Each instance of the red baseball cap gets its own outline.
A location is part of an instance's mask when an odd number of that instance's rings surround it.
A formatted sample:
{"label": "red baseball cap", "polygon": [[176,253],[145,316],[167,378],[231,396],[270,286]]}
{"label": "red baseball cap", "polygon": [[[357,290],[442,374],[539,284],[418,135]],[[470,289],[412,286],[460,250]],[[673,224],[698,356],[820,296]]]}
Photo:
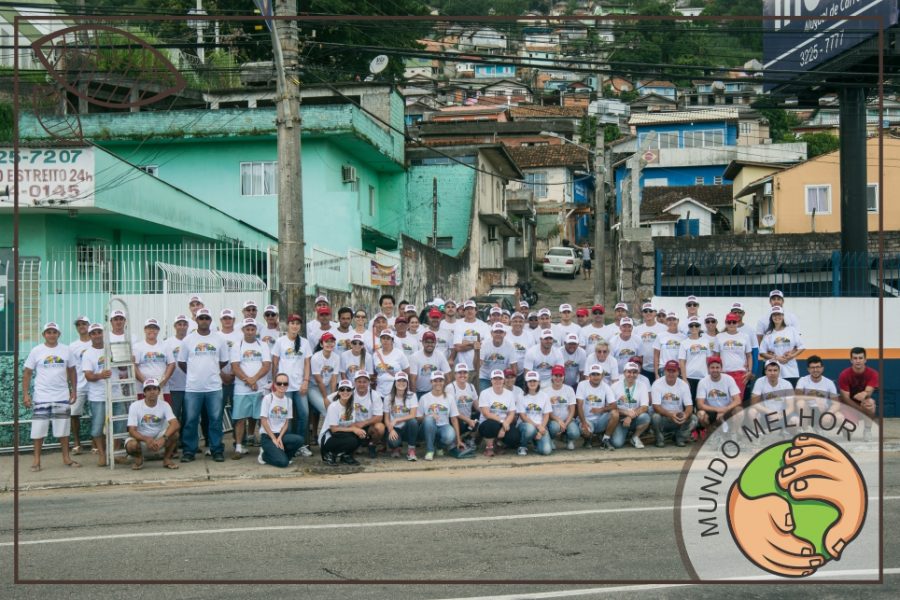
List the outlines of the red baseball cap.
{"label": "red baseball cap", "polygon": [[436,335],[432,332],[430,331],[426,331],[422,336],[422,340],[424,341],[428,339],[437,341],[436,340]]}
{"label": "red baseball cap", "polygon": [[504,373],[504,377],[514,377],[516,376],[516,372],[514,370],[510,369],[505,369],[503,373]]}
{"label": "red baseball cap", "polygon": [[603,305],[601,304],[596,304],[591,307],[591,311],[592,313],[598,311],[602,314],[605,313],[605,309]]}
{"label": "red baseball cap", "polygon": [[678,362],[674,360],[670,360],[665,363],[664,370],[669,371],[669,370],[673,370],[677,371],[681,368],[680,367]]}
{"label": "red baseball cap", "polygon": [[726,324],[729,320],[730,321],[740,322],[741,318],[739,314],[733,313],[728,313],[725,318]]}
{"label": "red baseball cap", "polygon": [[334,335],[330,332],[326,332],[321,336],[320,341],[323,343],[329,340],[334,340],[336,339]]}
{"label": "red baseball cap", "polygon": [[428,313],[428,317],[433,318],[438,318],[442,317],[443,313],[438,309],[436,308],[432,308]]}
{"label": "red baseball cap", "polygon": [[576,311],[576,316],[588,316],[589,312],[588,309],[584,308],[578,308]]}
{"label": "red baseball cap", "polygon": [[716,356],[711,356],[707,358],[707,364],[710,365],[716,363],[717,363],[722,366],[722,361],[720,357]]}
{"label": "red baseball cap", "polygon": [[330,315],[331,311],[329,307],[327,306],[322,306],[317,309],[317,314],[320,315]]}
{"label": "red baseball cap", "polygon": [[556,365],[552,367],[551,372],[552,375],[565,375],[565,368],[561,365]]}
{"label": "red baseball cap", "polygon": [[298,314],[294,313],[290,314],[287,320],[288,324],[289,323],[293,321],[298,321],[303,322],[303,318]]}

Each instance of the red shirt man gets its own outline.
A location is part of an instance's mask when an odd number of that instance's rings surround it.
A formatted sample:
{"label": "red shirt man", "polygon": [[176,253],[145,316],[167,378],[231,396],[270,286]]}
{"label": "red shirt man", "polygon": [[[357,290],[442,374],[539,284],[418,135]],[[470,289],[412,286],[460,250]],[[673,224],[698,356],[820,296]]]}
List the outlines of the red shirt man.
{"label": "red shirt man", "polygon": [[[850,353],[851,366],[842,371],[838,380],[838,386],[842,401],[847,405],[859,409],[870,417],[875,417],[875,402],[872,396],[879,384],[878,372],[866,366],[866,352],[864,348],[854,347]],[[869,421],[866,425],[867,430],[872,427]]]}

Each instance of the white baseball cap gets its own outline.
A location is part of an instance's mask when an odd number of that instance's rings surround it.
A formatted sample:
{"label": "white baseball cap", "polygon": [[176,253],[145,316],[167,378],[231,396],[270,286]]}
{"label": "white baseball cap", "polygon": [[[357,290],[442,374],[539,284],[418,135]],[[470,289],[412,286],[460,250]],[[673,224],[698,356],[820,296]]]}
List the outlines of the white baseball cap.
{"label": "white baseball cap", "polygon": [[418,308],[414,305],[410,304],[406,306],[405,311],[407,313],[418,313]]}
{"label": "white baseball cap", "polygon": [[394,381],[401,380],[409,381],[409,378],[407,374],[407,373],[403,371],[399,371],[394,377]]}
{"label": "white baseball cap", "polygon": [[455,367],[454,371],[457,373],[462,372],[466,372],[468,374],[469,370],[468,366],[464,363],[458,363]]}
{"label": "white baseball cap", "polygon": [[502,370],[496,369],[492,371],[491,370],[490,378],[493,379],[497,378],[504,379],[504,374]]}
{"label": "white baseball cap", "polygon": [[519,307],[526,310],[530,308],[530,306],[528,302],[523,300],[519,302]]}
{"label": "white baseball cap", "polygon": [[346,379],[341,379],[338,384],[338,388],[347,387],[351,387],[352,389],[352,384],[350,380]]}
{"label": "white baseball cap", "polygon": [[384,329],[379,335],[379,337],[390,337],[393,341],[395,338],[395,336],[392,330],[388,329]]}
{"label": "white baseball cap", "polygon": [[126,318],[126,317],[125,313],[121,310],[115,310],[111,313],[110,318],[111,321],[114,318],[120,317],[124,319]]}
{"label": "white baseball cap", "polygon": [[152,378],[149,378],[144,380],[143,385],[143,389],[146,389],[145,390],[150,387],[155,387],[159,388],[160,387],[159,383],[156,379]]}
{"label": "white baseball cap", "polygon": [[439,371],[435,371],[431,373],[430,379],[433,381],[439,379],[444,380],[445,376],[443,372]]}
{"label": "white baseball cap", "polygon": [[559,308],[559,312],[566,312],[564,311],[572,312],[572,306],[569,304],[561,304]]}
{"label": "white baseball cap", "polygon": [[211,314],[208,308],[202,308],[197,311],[196,317],[205,316],[211,317]]}
{"label": "white baseball cap", "polygon": [[369,379],[369,375],[365,369],[359,369],[355,372],[354,377],[354,379],[365,378]]}
{"label": "white baseball cap", "polygon": [[686,300],[686,304],[689,303],[698,303],[698,300],[696,296],[693,295],[689,295]]}
{"label": "white baseball cap", "polygon": [[91,320],[86,316],[79,316],[75,319],[74,323],[76,324],[80,322],[84,322],[90,324]]}
{"label": "white baseball cap", "polygon": [[621,309],[627,311],[625,312],[630,312],[627,304],[625,303],[619,302],[621,303],[617,303],[614,307],[614,310]]}
{"label": "white baseball cap", "polygon": [[230,309],[225,308],[227,309],[223,309],[220,313],[220,318],[234,318],[234,312]]}
{"label": "white baseball cap", "polygon": [[656,310],[651,303],[647,302],[649,303],[644,303],[641,308],[642,311],[648,310],[651,311],[656,312]]}
{"label": "white baseball cap", "polygon": [[771,309],[771,313],[774,314],[784,314],[784,311],[782,307],[778,306],[773,306]]}
{"label": "white baseball cap", "polygon": [[491,332],[499,332],[506,333],[506,328],[504,324],[497,322],[499,323],[494,323],[491,328]]}
{"label": "white baseball cap", "polygon": [[242,325],[241,324],[242,329],[249,326],[258,327],[258,324],[256,320],[252,318],[247,318],[243,320]]}
{"label": "white baseball cap", "polygon": [[591,365],[589,369],[589,375],[596,374],[604,375],[604,370],[602,365],[598,363],[594,363],[596,364]]}
{"label": "white baseball cap", "polygon": [[160,330],[160,326],[159,323],[156,319],[150,318],[144,321],[144,328],[151,327],[155,327]]}
{"label": "white baseball cap", "polygon": [[189,304],[192,303],[198,302],[202,304],[203,302],[201,296],[197,295],[192,295],[189,300]]}
{"label": "white baseball cap", "polygon": [[496,314],[501,315],[502,315],[502,309],[499,307],[495,307],[490,308],[489,314],[492,315]]}
{"label": "white baseball cap", "polygon": [[97,330],[101,331],[105,330],[102,324],[96,323],[94,323],[90,325],[88,329],[88,333],[90,333]]}
{"label": "white baseball cap", "polygon": [[541,339],[551,338],[551,339],[555,337],[551,329],[544,329],[541,333]]}
{"label": "white baseball cap", "polygon": [[[435,297],[430,303],[430,305],[435,307],[439,307],[443,305],[446,305],[446,303],[443,299],[439,297]],[[446,301],[452,303],[454,303],[451,301]]]}
{"label": "white baseball cap", "polygon": [[742,303],[740,302],[734,302],[731,306],[731,311],[738,310],[744,312],[744,308]]}
{"label": "white baseball cap", "polygon": [[258,308],[257,302],[256,304],[252,299],[244,302],[243,307],[244,309],[251,308]]}
{"label": "white baseball cap", "polygon": [[276,316],[279,312],[277,306],[273,305],[267,305],[264,310],[264,314],[265,313],[271,312],[276,314]]}
{"label": "white baseball cap", "polygon": [[526,318],[525,317],[522,313],[517,311],[518,312],[514,312],[511,316],[511,320],[514,319],[519,318],[524,320]]}
{"label": "white baseball cap", "polygon": [[769,294],[769,298],[775,297],[779,297],[784,298],[784,294],[781,290],[775,289],[776,290],[772,290]]}
{"label": "white baseball cap", "polygon": [[314,304],[316,304],[321,303],[319,302],[329,303],[329,302],[328,298],[324,295],[318,295],[315,299]]}
{"label": "white baseball cap", "polygon": [[529,371],[525,374],[524,378],[526,382],[531,381],[540,381],[540,377],[538,373],[535,371]]}
{"label": "white baseball cap", "polygon": [[42,328],[42,333],[52,329],[60,333],[60,329],[57,323],[53,322],[47,322],[46,324],[45,322],[43,329]]}
{"label": "white baseball cap", "polygon": [[363,338],[362,334],[356,333],[351,338],[351,343],[356,341],[360,342],[364,342],[364,338]]}
{"label": "white baseball cap", "polygon": [[620,327],[626,325],[628,325],[633,326],[633,322],[631,318],[626,317],[621,319],[619,325]]}
{"label": "white baseball cap", "polygon": [[471,300],[468,300],[463,303],[463,308],[465,309],[472,308],[476,308],[477,306],[475,302]]}
{"label": "white baseball cap", "polygon": [[566,334],[565,341],[566,344],[571,343],[579,343],[579,339],[577,335],[573,333],[571,333],[567,335]]}
{"label": "white baseball cap", "polygon": [[173,325],[183,321],[187,323],[189,321],[186,315],[181,314],[176,316],[173,322]]}
{"label": "white baseball cap", "polygon": [[547,308],[541,308],[538,312],[537,314],[539,317],[542,316],[551,316],[551,311]]}
{"label": "white baseball cap", "polygon": [[623,371],[640,371],[640,367],[635,363],[633,362],[629,362],[624,365]]}

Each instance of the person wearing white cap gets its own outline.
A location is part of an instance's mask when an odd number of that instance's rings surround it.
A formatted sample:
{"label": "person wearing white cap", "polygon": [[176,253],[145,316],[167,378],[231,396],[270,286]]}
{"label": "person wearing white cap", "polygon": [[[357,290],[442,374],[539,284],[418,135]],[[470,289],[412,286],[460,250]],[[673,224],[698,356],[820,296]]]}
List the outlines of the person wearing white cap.
{"label": "person wearing white cap", "polygon": [[450,370],[450,366],[442,351],[436,349],[437,337],[435,332],[429,329],[422,336],[422,348],[410,357],[410,371],[414,390],[419,398],[432,389],[431,374],[435,372],[448,373]]}
{"label": "person wearing white cap", "polygon": [[630,318],[626,317],[619,322],[619,333],[611,339],[609,345],[610,355],[617,361],[617,365],[620,372],[623,370],[625,364],[631,360],[635,356],[640,355],[641,345],[641,340],[633,335],[633,322]]}
{"label": "person wearing white cap", "polygon": [[657,311],[650,302],[642,305],[641,311],[643,322],[635,327],[633,333],[641,342],[641,349],[639,354],[642,358],[642,373],[652,382],[656,377],[654,370],[654,351],[656,342],[659,336],[666,332],[667,326],[657,323]]}
{"label": "person wearing white cap", "polygon": [[664,327],[667,327],[667,323],[666,318],[668,314],[667,310],[661,307],[657,311],[656,317],[658,323]]}
{"label": "person wearing white cap", "polygon": [[787,325],[783,309],[777,305],[772,307],[769,322],[759,347],[759,358],[766,360],[774,359],[780,364],[781,368],[780,376],[789,382],[792,386],[796,385],[799,379],[799,370],[796,357],[806,349],[801,336],[795,328]]}
{"label": "person wearing white cap", "polygon": [[122,342],[125,341],[125,330],[126,316],[123,310],[114,310],[110,316],[110,331],[108,335],[110,343]]}
{"label": "person wearing white cap", "polygon": [[550,327],[554,333],[556,346],[560,348],[565,344],[566,337],[570,334],[579,335],[582,329],[577,323],[573,321],[574,313],[571,304],[563,304],[559,306],[560,322]]}
{"label": "person wearing white cap", "polygon": [[700,318],[699,311],[699,302],[696,296],[691,295],[687,297],[685,305],[687,314],[684,320],[680,321],[679,326],[679,330],[684,336],[688,336],[688,321],[693,317]]}
{"label": "person wearing white cap", "polygon": [[186,386],[184,407],[185,419],[182,430],[183,444],[183,453],[180,462],[193,462],[199,446],[199,428],[201,411],[205,408],[209,421],[209,435],[208,440],[213,459],[217,462],[224,462],[223,428],[222,424],[224,411],[221,370],[228,364],[229,358],[227,342],[222,334],[211,330],[212,316],[208,309],[202,308],[196,314],[197,331],[187,336],[181,344],[177,359],[180,367],[186,374]]}
{"label": "person wearing white cap", "polygon": [[[184,404],[184,398],[186,386],[186,373],[178,366],[177,361],[181,344],[188,334],[188,329],[192,321],[185,315],[177,315],[173,322],[174,334],[165,340],[165,346],[168,352],[176,359],[175,366],[168,382],[169,390],[173,412],[181,424],[185,423]],[[183,449],[183,434],[179,439],[179,444]]]}
{"label": "person wearing white cap", "polygon": [[650,397],[650,389],[639,378],[640,368],[635,362],[629,362],[624,366],[623,377],[611,386],[612,394],[616,401],[619,415],[619,422],[612,436],[612,445],[616,448],[622,448],[628,439],[637,450],[645,447],[640,438],[651,424],[651,418],[649,413]]}
{"label": "person wearing white cap", "polygon": [[670,360],[678,360],[681,343],[685,336],[680,332],[678,316],[673,310],[666,315],[667,329],[657,337],[654,347],[653,370],[657,378],[663,376],[663,366]]}
{"label": "person wearing white cap", "polygon": [[546,329],[542,331],[539,344],[531,347],[526,353],[524,367],[526,370],[538,372],[541,379],[542,388],[551,384],[551,371],[554,366],[563,364],[562,354],[558,348],[554,347],[555,341],[555,337],[551,329]]}
{"label": "person wearing white cap", "polygon": [[618,366],[618,362],[611,355],[608,342],[600,341],[595,345],[594,350],[590,355],[586,357],[583,373],[585,377],[589,376],[590,370],[595,364],[599,364],[602,368],[603,372],[603,381],[609,385],[618,380],[620,376],[620,372]]}
{"label": "person wearing white cap", "polygon": [[490,327],[485,323],[477,318],[477,308],[474,301],[468,300],[463,305],[464,318],[456,322],[454,341],[454,348],[457,362],[464,362],[469,370],[470,382],[474,382],[480,373],[474,370],[476,366],[475,361],[476,350],[480,351],[483,343],[491,337]]}
{"label": "person wearing white cap", "polygon": [[84,377],[81,364],[84,354],[91,346],[91,341],[88,332],[90,321],[87,316],[78,316],[74,323],[79,338],[68,345],[75,361],[77,378],[77,387],[76,402],[70,407],[71,419],[71,429],[73,437],[73,444],[72,453],[78,456],[81,452],[80,438],[81,428],[81,418],[84,408],[87,403],[87,381]]}
{"label": "person wearing white cap", "polygon": [[664,365],[664,375],[652,383],[651,394],[653,411],[651,421],[655,434],[655,445],[660,448],[665,446],[665,433],[674,432],[676,446],[684,446],[687,439],[697,424],[697,417],[693,413],[693,401],[688,384],[679,377],[679,366],[677,361],[671,360]]}
{"label": "person wearing white cap", "polygon": [[455,338],[456,328],[458,321],[458,312],[457,303],[451,299],[444,301],[442,310],[439,306],[435,307],[443,311],[443,317],[439,326],[441,330],[449,333],[451,340],[451,346],[447,351],[447,357],[449,362],[455,360],[455,351],[452,346],[453,338]]}
{"label": "person wearing white cap", "polygon": [[[798,316],[784,309],[784,292],[775,288],[769,294],[769,300],[770,308],[777,306],[781,308],[783,312],[785,325],[793,328],[799,333],[800,329]],[[757,338],[757,341],[760,345],[770,323],[769,315],[764,314],[757,322],[755,330],[755,334]]]}
{"label": "person wearing white cap", "polygon": [[459,426],[462,439],[466,438],[467,446],[474,449],[475,445],[474,437],[478,425],[477,420],[480,413],[478,405],[478,394],[472,384],[468,382],[468,369],[463,362],[455,366],[452,382],[448,382],[445,387],[446,393],[454,399],[457,405]]}
{"label": "person wearing white cap", "polygon": [[[87,391],[91,409],[91,435],[94,447],[98,454],[98,467],[106,466],[106,445],[104,431],[106,416],[106,401],[107,393],[105,380],[113,377],[113,372],[106,367],[106,360],[104,348],[104,327],[98,323],[90,324],[88,331],[92,346],[82,355],[82,371],[87,382]],[[115,376],[118,377],[118,369]]]}
{"label": "person wearing white cap", "polygon": [[765,377],[761,377],[755,381],[751,394],[751,408],[748,413],[746,422],[750,423],[758,417],[764,420],[767,413],[777,413],[787,424],[797,424],[797,416],[793,414],[794,404],[788,405],[786,398],[794,395],[794,386],[781,376],[781,363],[774,359],[768,359],[764,366]]}
{"label": "person wearing white cap", "polygon": [[719,355],[719,344],[717,339],[706,336],[701,333],[702,325],[698,317],[690,317],[688,321],[689,336],[681,341],[677,358],[680,365],[681,376],[690,386],[692,398],[696,398],[699,382],[708,375],[707,362],[710,357]]}
{"label": "person wearing white cap", "polygon": [[370,373],[374,372],[374,364],[372,358],[372,354],[367,351],[363,335],[356,333],[351,337],[350,344],[350,349],[341,354],[341,362],[340,371],[341,377],[352,381],[357,370],[361,369],[365,372]]}
{"label": "person wearing white cap", "polygon": [[487,325],[492,326],[496,323],[501,323],[503,313],[503,309],[498,306],[492,306],[488,312]]}
{"label": "person wearing white cap", "polygon": [[[384,404],[382,395],[371,389],[371,374],[358,369],[354,375],[354,384],[355,388],[352,401],[354,406],[354,421],[353,426],[363,431],[362,444],[368,446],[369,457],[373,459],[377,458],[377,446],[382,442],[385,432],[383,413]],[[342,459],[350,464],[359,464],[351,457]],[[323,448],[323,460],[328,461],[326,457],[327,450]]]}
{"label": "person wearing white cap", "polygon": [[[519,432],[515,425],[517,414],[517,403],[515,395],[510,391],[504,388],[504,371],[496,370],[491,373],[491,387],[482,391],[479,396],[478,403],[480,412],[479,423],[479,433],[485,441],[485,456],[492,457],[495,453],[495,441],[501,442],[505,448],[509,449],[518,447],[519,439]],[[552,331],[550,339],[552,345]]]}
{"label": "person wearing white cap", "polygon": [[563,346],[560,350],[560,354],[562,359],[562,364],[566,371],[565,384],[575,388],[582,379],[582,375],[587,357],[585,351],[579,345],[579,337],[574,332],[566,335]]}
{"label": "person wearing white cap", "polygon": [[[358,447],[365,442],[367,435],[367,428],[373,421],[371,414],[372,405],[368,385],[368,375],[360,369],[355,380],[357,391],[363,388],[362,397],[357,400],[357,396],[349,379],[344,379],[339,382],[337,395],[329,405],[319,437],[320,448],[323,462],[331,466],[336,466],[340,462],[354,466],[360,464],[353,456]],[[383,403],[378,412],[383,414]],[[384,415],[379,414],[379,419]]]}
{"label": "person wearing white cap", "polygon": [[381,347],[373,352],[374,369],[377,378],[376,391],[383,396],[387,395],[391,389],[396,375],[401,371],[409,375],[410,367],[409,362],[404,352],[395,346],[395,339],[394,334],[391,330],[387,329],[380,334]]}
{"label": "person wearing white cap", "polygon": [[601,435],[601,447],[606,450],[614,450],[611,439],[619,420],[619,415],[616,402],[610,387],[603,380],[603,368],[599,365],[593,365],[588,372],[588,379],[580,382],[575,392],[579,425],[584,442],[583,447],[592,448],[591,438],[596,434]]}
{"label": "person wearing white cap", "polygon": [[630,310],[627,304],[623,302],[618,302],[614,307],[613,315],[615,324],[619,325],[622,319],[629,317]]}
{"label": "person wearing white cap", "polygon": [[[24,365],[22,384],[24,407],[33,409],[31,435],[34,446],[34,455],[31,472],[41,471],[41,453],[43,442],[52,424],[53,435],[59,440],[64,465],[72,467],[81,466],[69,456],[70,414],[70,406],[75,403],[77,392],[77,375],[74,356],[67,345],[59,343],[60,327],[54,322],[47,322],[42,329],[44,342],[36,346],[29,352]],[[31,389],[32,379],[34,383],[33,396]]]}
{"label": "person wearing white cap", "polygon": [[341,365],[341,358],[336,345],[336,338],[331,331],[326,331],[321,334],[320,342],[321,350],[314,353],[310,361],[311,383],[308,389],[308,401],[311,407],[316,409],[310,420],[311,428],[310,436],[306,439],[315,440],[318,433],[319,415],[325,416],[330,395],[335,392],[340,375]]}
{"label": "person wearing white cap", "polygon": [[381,333],[384,331],[389,329],[387,317],[382,313],[377,313],[373,318],[371,322],[371,328],[366,333],[365,346],[370,353],[381,348]]}
{"label": "person wearing white cap", "polygon": [[699,381],[695,398],[697,409],[697,414],[700,426],[708,430],[720,426],[732,413],[740,408],[742,399],[739,389],[733,378],[722,371],[722,359],[717,356],[707,358],[707,367],[708,375]]}
{"label": "person wearing white cap", "polygon": [[244,446],[247,421],[259,416],[261,408],[264,382],[271,369],[272,361],[268,345],[258,339],[258,324],[254,318],[245,318],[241,325],[242,339],[231,348],[229,358],[235,379],[235,386],[231,417],[234,429],[235,446],[232,459],[239,459],[248,452]]}
{"label": "person wearing white cap", "polygon": [[573,388],[563,383],[565,375],[565,368],[557,364],[552,370],[552,385],[544,389],[549,399],[552,411],[547,427],[550,439],[553,439],[564,434],[567,450],[575,450],[575,442],[580,436],[579,428],[576,420],[577,408],[575,393]]}
{"label": "person wearing white cap", "polygon": [[164,469],[178,469],[172,458],[178,444],[178,433],[180,426],[168,402],[159,402],[160,384],[156,379],[147,378],[143,380],[143,396],[129,406],[127,425],[130,438],[125,442],[125,451],[133,458],[132,469],[139,470],[143,467],[144,459],[162,457]]}
{"label": "person wearing white cap", "polygon": [[479,379],[480,389],[487,389],[490,385],[490,373],[494,370],[505,370],[509,368],[516,370],[517,366],[515,362],[516,354],[515,348],[505,340],[506,328],[502,323],[496,322],[491,327],[490,340],[481,345],[481,363],[479,373]]}
{"label": "person wearing white cap", "polygon": [[418,413],[421,419],[422,435],[426,444],[426,451],[425,460],[430,461],[434,459],[436,447],[440,452],[447,451],[453,456],[460,457],[463,453],[467,454],[472,452],[461,439],[458,405],[454,397],[447,393],[445,375],[440,372],[433,372],[432,377],[432,391],[419,398],[419,406]]}
{"label": "person wearing white cap", "polygon": [[417,418],[417,412],[419,408],[419,402],[416,394],[412,391],[407,374],[401,371],[397,374],[391,391],[384,399],[383,415],[386,432],[385,440],[389,449],[392,449],[392,458],[400,458],[401,449],[404,442],[407,442],[407,461],[417,461],[415,446],[419,433],[419,422]]}
{"label": "person wearing white cap", "polygon": [[176,360],[169,346],[158,339],[161,328],[157,320],[152,318],[146,320],[144,324],[144,340],[134,344],[131,349],[135,366],[135,376],[140,383],[149,378],[156,381],[164,399],[169,405],[173,404],[169,394],[168,383],[176,367]]}
{"label": "person wearing white cap", "polygon": [[548,396],[541,390],[539,374],[534,371],[527,371],[525,375],[526,388],[523,395],[518,399],[517,404],[519,438],[518,456],[526,456],[528,443],[534,443],[535,449],[540,455],[549,455],[552,451],[552,441],[547,427],[552,411]]}
{"label": "person wearing white cap", "polygon": [[258,304],[253,300],[251,299],[244,302],[242,309],[242,316],[244,319],[251,318],[256,320],[258,315]]}
{"label": "person wearing white cap", "polygon": [[[539,328],[535,335],[536,344],[540,341],[541,337],[543,331],[548,329],[552,331],[554,330],[554,325],[551,318],[552,316],[550,309],[545,307],[540,309],[537,313],[538,319],[538,324]],[[555,340],[554,345],[556,346]]]}
{"label": "person wearing white cap", "polygon": [[505,337],[507,342],[511,344],[515,351],[514,360],[517,367],[517,385],[524,386],[524,361],[526,352],[535,343],[532,335],[529,331],[525,329],[525,316],[519,312],[515,312],[511,317],[510,328]]}
{"label": "person wearing white cap", "polygon": [[277,339],[282,336],[282,330],[280,326],[278,308],[274,305],[268,305],[264,308],[263,315],[265,322],[264,326],[260,327],[258,332],[261,341],[267,344],[271,353]]}
{"label": "person wearing white cap", "polygon": [[395,346],[399,348],[406,355],[408,359],[421,349],[421,345],[418,339],[409,332],[409,318],[405,315],[399,315],[395,321]]}

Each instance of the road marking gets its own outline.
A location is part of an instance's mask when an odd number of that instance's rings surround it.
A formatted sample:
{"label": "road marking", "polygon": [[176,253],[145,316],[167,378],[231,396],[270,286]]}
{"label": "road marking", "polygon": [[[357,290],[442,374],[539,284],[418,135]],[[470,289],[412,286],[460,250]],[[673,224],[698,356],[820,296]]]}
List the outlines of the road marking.
{"label": "road marking", "polygon": [[[378,528],[418,525],[437,525],[553,518],[606,514],[669,511],[676,509],[674,505],[667,506],[610,508],[606,509],[590,509],[541,513],[450,518],[425,520],[338,523],[250,527],[149,532],[142,532],[34,540],[19,540],[19,546],[85,542],[101,540],[128,539],[215,534],[223,534],[274,531],[291,531]],[[706,505],[684,505],[682,509],[702,508]],[[885,496],[884,500],[899,500],[900,496]],[[2,542],[0,547],[14,546],[14,542]],[[872,497],[869,502],[877,501],[878,497]]]}
{"label": "road marking", "polygon": [[[541,600],[589,595],[594,595],[629,592],[638,592],[652,590],[677,588],[698,585],[694,583],[672,583],[670,584],[646,584],[622,586],[589,588],[531,593],[488,596],[450,598],[445,600]],[[860,578],[866,576],[877,576],[879,572],[875,569],[861,569],[857,570],[846,570],[827,572],[820,572],[812,576],[811,579],[830,578],[840,577],[845,578]],[[744,577],[740,580],[762,580],[778,582],[778,578],[768,575]],[[900,574],[900,568],[884,569],[884,575],[893,575]],[[721,580],[728,581],[729,577]]]}

